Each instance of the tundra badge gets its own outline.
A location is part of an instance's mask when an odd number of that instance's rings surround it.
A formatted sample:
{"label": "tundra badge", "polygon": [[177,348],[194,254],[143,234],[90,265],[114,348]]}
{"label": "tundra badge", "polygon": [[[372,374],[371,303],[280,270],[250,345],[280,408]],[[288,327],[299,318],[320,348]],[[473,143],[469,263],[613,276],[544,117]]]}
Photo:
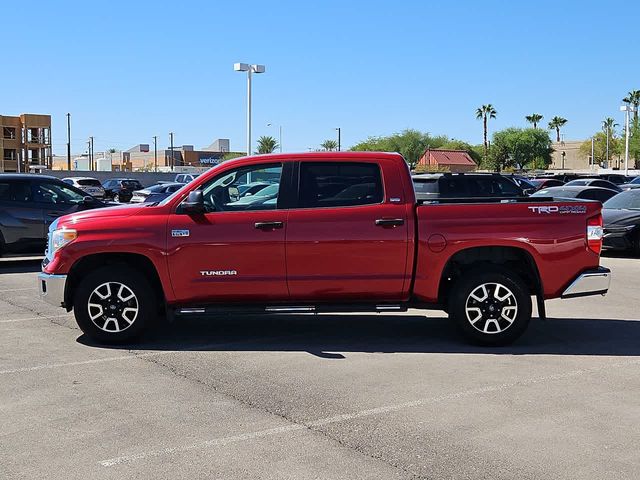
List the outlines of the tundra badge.
{"label": "tundra badge", "polygon": [[190,230],[186,229],[182,230],[172,230],[171,235],[172,233],[172,237],[189,237],[190,235]]}

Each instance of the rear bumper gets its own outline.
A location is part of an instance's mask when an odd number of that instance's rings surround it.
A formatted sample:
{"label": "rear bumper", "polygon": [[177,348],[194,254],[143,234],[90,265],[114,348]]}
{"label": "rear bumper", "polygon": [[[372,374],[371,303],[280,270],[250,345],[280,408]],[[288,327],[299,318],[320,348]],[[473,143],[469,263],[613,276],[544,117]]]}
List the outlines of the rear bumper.
{"label": "rear bumper", "polygon": [[588,270],[579,275],[562,294],[560,298],[572,298],[593,295],[602,295],[606,294],[610,286],[611,272],[608,268],[603,267],[599,267],[596,269]]}
{"label": "rear bumper", "polygon": [[40,273],[37,279],[40,296],[41,299],[50,304],[57,307],[64,307],[64,300],[67,276],[68,275],[59,275]]}

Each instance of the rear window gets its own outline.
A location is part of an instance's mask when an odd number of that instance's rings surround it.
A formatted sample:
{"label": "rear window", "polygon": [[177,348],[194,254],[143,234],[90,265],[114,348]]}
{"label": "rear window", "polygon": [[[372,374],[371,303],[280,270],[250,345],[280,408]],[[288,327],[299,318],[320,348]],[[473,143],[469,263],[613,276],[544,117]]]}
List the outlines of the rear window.
{"label": "rear window", "polygon": [[352,206],[381,203],[383,199],[383,188],[380,170],[378,165],[373,163],[303,162],[300,165],[300,195],[299,202],[301,207],[308,208],[329,207]]}
{"label": "rear window", "polygon": [[124,180],[122,181],[121,182],[121,186],[127,188],[131,188],[142,189],[142,185],[137,181],[133,180]]}
{"label": "rear window", "polygon": [[100,187],[101,185],[99,181],[95,179],[81,179],[77,181],[78,185],[85,186]]}
{"label": "rear window", "polygon": [[419,178],[414,178],[413,181],[414,187],[414,191],[417,193],[427,194],[428,193],[438,193],[438,179],[436,178],[423,179]]}

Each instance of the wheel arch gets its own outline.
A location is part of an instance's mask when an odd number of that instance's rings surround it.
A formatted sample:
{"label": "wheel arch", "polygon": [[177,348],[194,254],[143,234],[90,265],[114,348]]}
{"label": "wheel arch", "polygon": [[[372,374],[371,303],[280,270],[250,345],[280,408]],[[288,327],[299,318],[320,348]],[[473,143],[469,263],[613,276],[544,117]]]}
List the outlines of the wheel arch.
{"label": "wheel arch", "polygon": [[545,318],[543,290],[542,280],[535,260],[531,253],[524,248],[509,246],[484,246],[482,247],[472,247],[460,250],[450,257],[444,267],[441,275],[438,290],[438,303],[442,305],[448,305],[451,289],[457,280],[467,272],[478,269],[496,267],[516,273],[526,284],[531,294],[536,296],[540,317]]}
{"label": "wheel arch", "polygon": [[70,269],[67,278],[67,282],[65,290],[64,301],[67,311],[71,310],[75,293],[79,284],[86,275],[101,267],[107,266],[122,265],[128,268],[132,268],[143,274],[150,284],[154,292],[159,298],[161,304],[164,305],[165,301],[165,295],[159,275],[152,261],[149,257],[138,253],[120,252],[109,252],[105,253],[98,253],[85,256],[74,263]]}

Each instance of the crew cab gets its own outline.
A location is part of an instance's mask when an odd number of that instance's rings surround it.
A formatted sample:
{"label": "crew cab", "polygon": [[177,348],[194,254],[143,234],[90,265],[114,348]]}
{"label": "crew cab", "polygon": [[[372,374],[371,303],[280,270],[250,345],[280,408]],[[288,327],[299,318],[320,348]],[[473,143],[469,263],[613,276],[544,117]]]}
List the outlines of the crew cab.
{"label": "crew cab", "polygon": [[[130,342],[151,326],[159,314],[173,318],[234,313],[395,312],[413,308],[444,309],[468,340],[485,345],[506,345],[524,333],[532,316],[532,297],[537,301],[539,316],[545,318],[544,300],[607,293],[611,272],[598,264],[602,240],[601,203],[589,201],[555,201],[544,198],[444,198],[417,202],[408,165],[399,154],[368,152],[317,152],[300,154],[276,154],[239,158],[216,166],[159,203],[121,206],[64,216],[50,226],[48,248],[38,283],[42,299],[73,312],[80,327],[90,338],[107,343]],[[265,181],[276,195],[240,198],[241,186]]]}

